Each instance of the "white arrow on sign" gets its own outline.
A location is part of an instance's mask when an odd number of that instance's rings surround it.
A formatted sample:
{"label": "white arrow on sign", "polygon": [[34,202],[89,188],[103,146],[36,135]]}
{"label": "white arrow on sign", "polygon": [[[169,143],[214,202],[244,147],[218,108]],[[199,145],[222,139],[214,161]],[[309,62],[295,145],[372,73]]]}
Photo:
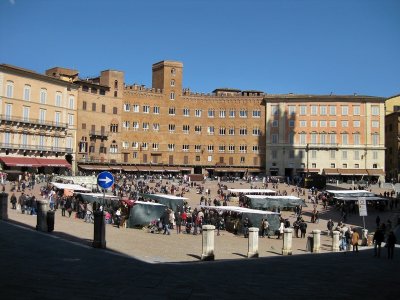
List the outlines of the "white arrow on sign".
{"label": "white arrow on sign", "polygon": [[107,184],[113,181],[108,177],[106,177],[102,179],[98,179],[98,181],[102,181],[106,183]]}

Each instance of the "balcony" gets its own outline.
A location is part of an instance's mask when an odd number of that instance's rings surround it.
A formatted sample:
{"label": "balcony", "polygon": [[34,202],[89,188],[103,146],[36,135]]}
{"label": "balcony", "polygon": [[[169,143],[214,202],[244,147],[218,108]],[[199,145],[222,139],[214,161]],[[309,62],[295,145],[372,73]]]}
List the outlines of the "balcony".
{"label": "balcony", "polygon": [[0,145],[0,149],[11,150],[17,150],[38,151],[49,152],[66,153],[72,153],[74,149],[70,148],[61,147],[49,146],[37,145],[21,144],[1,143]]}
{"label": "balcony", "polygon": [[24,126],[30,125],[30,126],[34,125],[34,126],[59,128],[61,129],[65,129],[69,128],[67,123],[48,121],[38,119],[26,118],[12,117],[8,115],[0,115],[0,118],[1,124],[7,124],[18,125],[20,124]]}
{"label": "balcony", "polygon": [[92,130],[89,132],[89,136],[92,138],[94,138],[107,139],[109,135],[109,132],[103,131],[98,131]]}

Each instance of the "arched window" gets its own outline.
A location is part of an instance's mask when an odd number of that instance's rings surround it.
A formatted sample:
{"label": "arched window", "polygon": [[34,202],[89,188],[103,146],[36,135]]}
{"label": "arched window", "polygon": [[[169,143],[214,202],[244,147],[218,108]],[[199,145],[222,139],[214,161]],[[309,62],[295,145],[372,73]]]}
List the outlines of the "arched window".
{"label": "arched window", "polygon": [[6,86],[6,97],[11,98],[13,98],[14,84],[14,82],[12,81],[7,81]]}

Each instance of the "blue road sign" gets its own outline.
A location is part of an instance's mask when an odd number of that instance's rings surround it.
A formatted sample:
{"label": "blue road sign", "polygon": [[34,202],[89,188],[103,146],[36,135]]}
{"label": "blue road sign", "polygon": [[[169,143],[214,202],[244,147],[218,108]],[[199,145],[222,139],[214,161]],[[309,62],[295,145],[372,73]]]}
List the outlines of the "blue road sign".
{"label": "blue road sign", "polygon": [[97,182],[100,187],[104,189],[107,189],[111,187],[114,183],[114,179],[113,175],[110,172],[104,171],[100,173],[99,173],[97,177]]}

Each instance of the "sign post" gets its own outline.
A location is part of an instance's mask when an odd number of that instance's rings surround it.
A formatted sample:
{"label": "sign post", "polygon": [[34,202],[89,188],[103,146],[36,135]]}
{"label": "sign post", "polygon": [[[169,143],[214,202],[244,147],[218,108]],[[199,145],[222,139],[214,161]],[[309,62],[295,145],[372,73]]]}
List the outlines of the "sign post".
{"label": "sign post", "polygon": [[114,183],[114,177],[110,172],[106,171],[99,173],[97,177],[97,182],[99,186],[103,189],[103,206],[105,202],[105,190],[111,187]]}
{"label": "sign post", "polygon": [[365,216],[367,216],[367,211],[366,198],[364,197],[359,197],[358,200],[359,211],[359,215],[363,217],[363,222],[364,228],[365,230]]}

